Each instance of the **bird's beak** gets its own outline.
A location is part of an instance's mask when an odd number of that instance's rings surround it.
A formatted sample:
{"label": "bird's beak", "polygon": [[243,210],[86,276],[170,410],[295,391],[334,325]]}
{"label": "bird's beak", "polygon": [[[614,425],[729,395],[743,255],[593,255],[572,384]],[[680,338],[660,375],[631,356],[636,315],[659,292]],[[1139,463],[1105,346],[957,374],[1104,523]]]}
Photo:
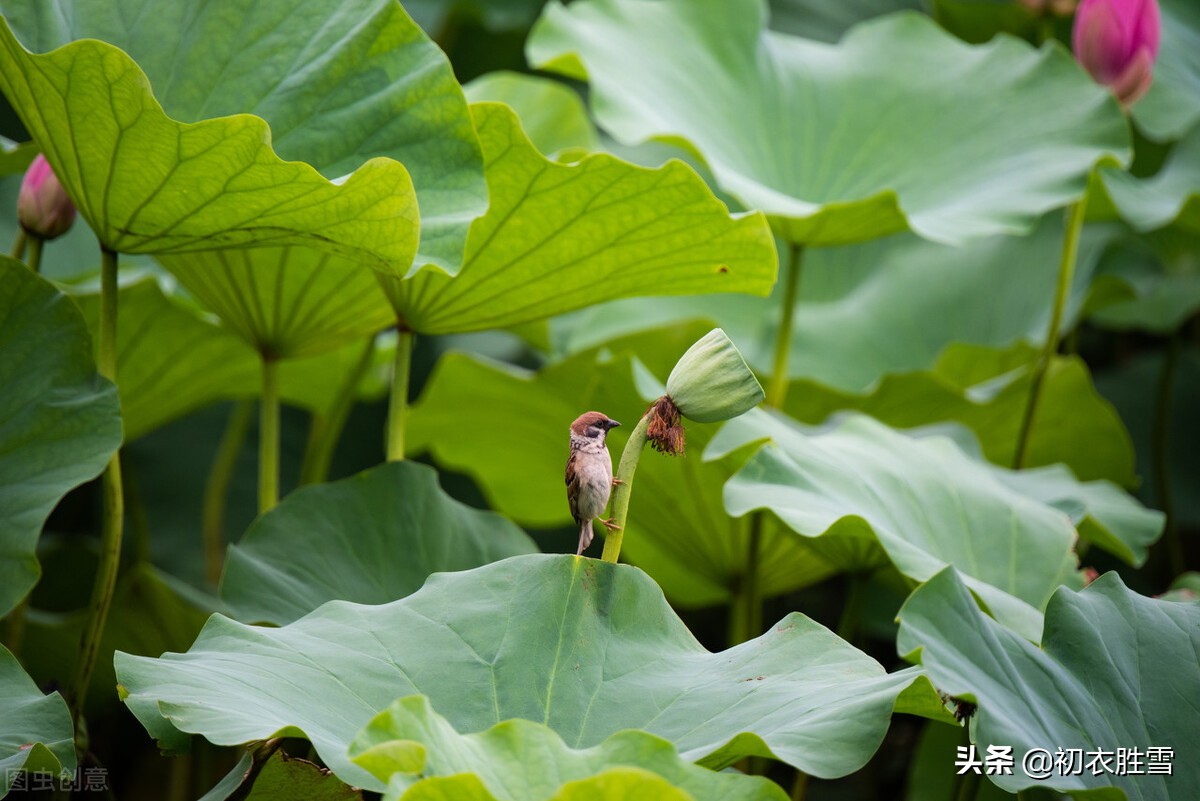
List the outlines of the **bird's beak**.
{"label": "bird's beak", "polygon": [[619,422],[610,419],[609,422],[609,429],[613,428],[618,427],[621,425]]}

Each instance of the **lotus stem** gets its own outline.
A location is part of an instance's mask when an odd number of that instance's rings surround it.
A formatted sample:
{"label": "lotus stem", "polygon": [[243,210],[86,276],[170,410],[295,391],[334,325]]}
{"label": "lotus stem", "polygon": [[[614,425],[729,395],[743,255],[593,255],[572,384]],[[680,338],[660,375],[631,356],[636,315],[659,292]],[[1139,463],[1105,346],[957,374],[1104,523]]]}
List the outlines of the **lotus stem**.
{"label": "lotus stem", "polygon": [[30,269],[35,273],[40,273],[40,265],[43,251],[44,241],[39,237],[35,235],[28,236],[28,248],[29,254],[27,263]]}
{"label": "lotus stem", "polygon": [[225,430],[218,445],[206,484],[202,510],[202,538],[205,556],[206,579],[215,586],[219,581],[223,565],[224,548],[223,527],[227,495],[239,454],[253,418],[254,400],[240,400],[233,404]]}
{"label": "lotus stem", "polygon": [[405,433],[408,408],[408,397],[414,336],[413,332],[401,325],[397,343],[391,387],[387,428],[387,440],[386,455],[389,462],[401,461],[405,460]]}
{"label": "lotus stem", "polygon": [[1046,375],[1058,349],[1061,326],[1077,260],[1078,246],[1084,222],[1087,198],[1086,194],[1068,208],[1065,233],[1051,318],[1042,351],[1035,363],[1029,396],[1024,413],[1017,442],[1013,465],[1015,470],[1023,468],[1027,459],[1030,439]]}
{"label": "lotus stem", "polygon": [[262,358],[263,378],[260,405],[259,456],[259,513],[263,514],[273,508],[278,503],[279,491],[280,417],[280,406],[278,380],[278,361],[272,356],[264,354]]}
{"label": "lotus stem", "polygon": [[339,390],[333,406],[327,415],[313,414],[308,442],[301,469],[300,485],[320,483],[327,479],[334,452],[357,396],[357,390],[369,368],[375,351],[375,336],[370,336],[360,358],[346,378]]}
{"label": "lotus stem", "polygon": [[11,255],[14,260],[23,260],[27,241],[27,236],[23,228],[18,228]]}
{"label": "lotus stem", "polygon": [[1180,354],[1180,335],[1177,331],[1168,341],[1158,383],[1156,407],[1153,428],[1154,476],[1159,500],[1159,507],[1166,516],[1164,538],[1172,579],[1186,571],[1186,560],[1183,545],[1174,511],[1173,499],[1170,485],[1169,462],[1170,427],[1174,387]]}
{"label": "lotus stem", "polygon": [[[120,559],[124,511],[119,453],[114,453],[101,477],[103,504],[100,552],[90,604],[90,613],[81,638],[79,659],[70,694],[70,708],[73,722],[77,733],[83,707],[115,589]],[[100,375],[115,383],[117,362],[116,355],[117,287],[118,255],[113,251],[102,247],[101,296],[97,365]]]}
{"label": "lotus stem", "polygon": [[622,454],[615,477],[622,482],[615,485],[612,495],[610,511],[617,528],[607,533],[601,557],[604,562],[617,563],[621,549],[628,511],[634,476],[643,450],[647,442],[647,430],[652,413],[648,412],[641,419],[630,435]]}
{"label": "lotus stem", "polygon": [[795,306],[797,297],[804,250],[803,245],[793,244],[790,249],[789,267],[785,280],[783,299],[782,318],[775,345],[772,374],[766,396],[766,404],[774,408],[782,408],[786,398],[789,380],[789,357],[792,337]]}

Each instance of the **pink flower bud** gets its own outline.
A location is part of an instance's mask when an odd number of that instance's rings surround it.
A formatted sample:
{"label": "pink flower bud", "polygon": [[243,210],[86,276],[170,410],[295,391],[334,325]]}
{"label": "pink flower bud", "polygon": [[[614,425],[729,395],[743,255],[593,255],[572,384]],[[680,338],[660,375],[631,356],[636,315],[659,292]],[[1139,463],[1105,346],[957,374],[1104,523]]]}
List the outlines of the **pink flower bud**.
{"label": "pink flower bud", "polygon": [[76,215],[75,207],[43,155],[39,154],[32,163],[25,174],[18,196],[18,219],[21,226],[27,233],[43,240],[50,240],[65,234],[71,227]]}
{"label": "pink flower bud", "polygon": [[1151,84],[1154,64],[1158,53],[1160,40],[1160,14],[1157,0],[1082,0],[1075,17],[1072,40],[1073,49],[1077,59],[1098,83],[1107,85],[1126,109],[1145,94]]}

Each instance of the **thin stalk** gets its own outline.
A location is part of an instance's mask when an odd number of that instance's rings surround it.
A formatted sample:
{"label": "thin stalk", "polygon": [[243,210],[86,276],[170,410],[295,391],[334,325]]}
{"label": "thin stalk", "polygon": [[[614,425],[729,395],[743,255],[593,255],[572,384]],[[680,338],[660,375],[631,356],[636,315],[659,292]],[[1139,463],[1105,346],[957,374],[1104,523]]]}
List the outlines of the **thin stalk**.
{"label": "thin stalk", "polygon": [[1172,577],[1182,574],[1186,568],[1183,544],[1175,515],[1169,475],[1170,423],[1174,386],[1180,354],[1180,338],[1177,332],[1168,341],[1158,385],[1153,431],[1154,476],[1158,492],[1159,506],[1166,516],[1164,536]]}
{"label": "thin stalk", "polygon": [[280,407],[278,377],[278,361],[264,354],[262,358],[263,376],[263,383],[260,401],[259,458],[259,513],[262,514],[277,506],[279,495],[280,419]]}
{"label": "thin stalk", "polygon": [[603,561],[614,563],[618,561],[627,517],[634,476],[643,450],[647,440],[647,429],[651,413],[646,413],[632,432],[622,453],[615,478],[621,481],[614,488],[611,499],[610,511],[617,528],[607,533],[601,557]]}
{"label": "thin stalk", "polygon": [[790,798],[794,801],[802,801],[806,798],[809,781],[809,774],[797,769],[793,782]]}
{"label": "thin stalk", "polygon": [[[114,592],[119,567],[124,515],[120,457],[114,453],[101,477],[103,505],[100,553],[90,605],[90,614],[81,639],[79,658],[69,697],[73,723],[78,733],[80,718]],[[117,282],[118,258],[115,252],[102,247],[101,296],[97,366],[100,374],[111,381],[116,381],[116,366]]]}
{"label": "thin stalk", "polygon": [[1014,457],[1014,469],[1021,469],[1025,464],[1032,430],[1046,374],[1058,348],[1060,331],[1077,259],[1078,246],[1084,222],[1087,196],[1085,195],[1068,209],[1064,242],[1061,254],[1057,283],[1052,313],[1043,348],[1035,364],[1030,392],[1024,413]]}
{"label": "thin stalk", "polygon": [[795,306],[797,297],[804,249],[802,245],[793,244],[790,249],[789,267],[785,280],[782,315],[782,319],[775,346],[772,374],[765,400],[766,405],[776,408],[781,408],[785,401],[788,388],[788,366],[793,327]]}
{"label": "thin stalk", "polygon": [[206,484],[202,510],[202,538],[205,556],[206,576],[211,584],[216,585],[219,581],[223,565],[224,546],[223,527],[227,494],[241,449],[253,418],[254,400],[242,400],[236,402],[231,410],[225,430],[218,445]]}
{"label": "thin stalk", "polygon": [[11,255],[14,260],[23,260],[27,241],[27,235],[23,228],[18,228],[17,235],[15,239]]}
{"label": "thin stalk", "polygon": [[855,572],[849,578],[846,602],[838,624],[837,636],[853,645],[858,635],[861,613],[867,582],[867,576]]}
{"label": "thin stalk", "polygon": [[389,404],[386,457],[389,462],[405,460],[405,433],[408,408],[408,397],[414,336],[411,330],[401,327],[397,341]]}
{"label": "thin stalk", "polygon": [[129,525],[133,539],[135,560],[140,563],[150,562],[151,555],[150,532],[149,523],[141,497],[139,485],[129,464],[127,452],[122,451],[120,455],[122,467],[123,490]]}
{"label": "thin stalk", "polygon": [[327,415],[313,415],[308,442],[302,464],[300,483],[304,485],[323,482],[327,478],[335,449],[357,397],[357,390],[371,364],[375,348],[375,339],[373,335],[368,340],[360,358],[340,388],[333,404]]}
{"label": "thin stalk", "polygon": [[31,600],[31,595],[26,595],[8,615],[6,621],[5,645],[12,654],[19,659],[21,654],[26,626],[26,616]]}
{"label": "thin stalk", "polygon": [[29,255],[27,263],[30,269],[35,273],[40,273],[40,266],[44,242],[40,237],[32,235],[28,237],[28,243]]}

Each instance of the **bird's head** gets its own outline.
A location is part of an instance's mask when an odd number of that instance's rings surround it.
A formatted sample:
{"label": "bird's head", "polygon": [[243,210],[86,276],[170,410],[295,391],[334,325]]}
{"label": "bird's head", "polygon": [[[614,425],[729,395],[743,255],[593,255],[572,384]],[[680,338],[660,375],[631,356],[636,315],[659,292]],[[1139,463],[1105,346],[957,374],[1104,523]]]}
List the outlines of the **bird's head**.
{"label": "bird's head", "polygon": [[572,436],[588,439],[594,439],[603,443],[609,430],[620,425],[617,421],[611,419],[604,414],[596,411],[590,411],[580,415],[572,424],[570,428]]}

